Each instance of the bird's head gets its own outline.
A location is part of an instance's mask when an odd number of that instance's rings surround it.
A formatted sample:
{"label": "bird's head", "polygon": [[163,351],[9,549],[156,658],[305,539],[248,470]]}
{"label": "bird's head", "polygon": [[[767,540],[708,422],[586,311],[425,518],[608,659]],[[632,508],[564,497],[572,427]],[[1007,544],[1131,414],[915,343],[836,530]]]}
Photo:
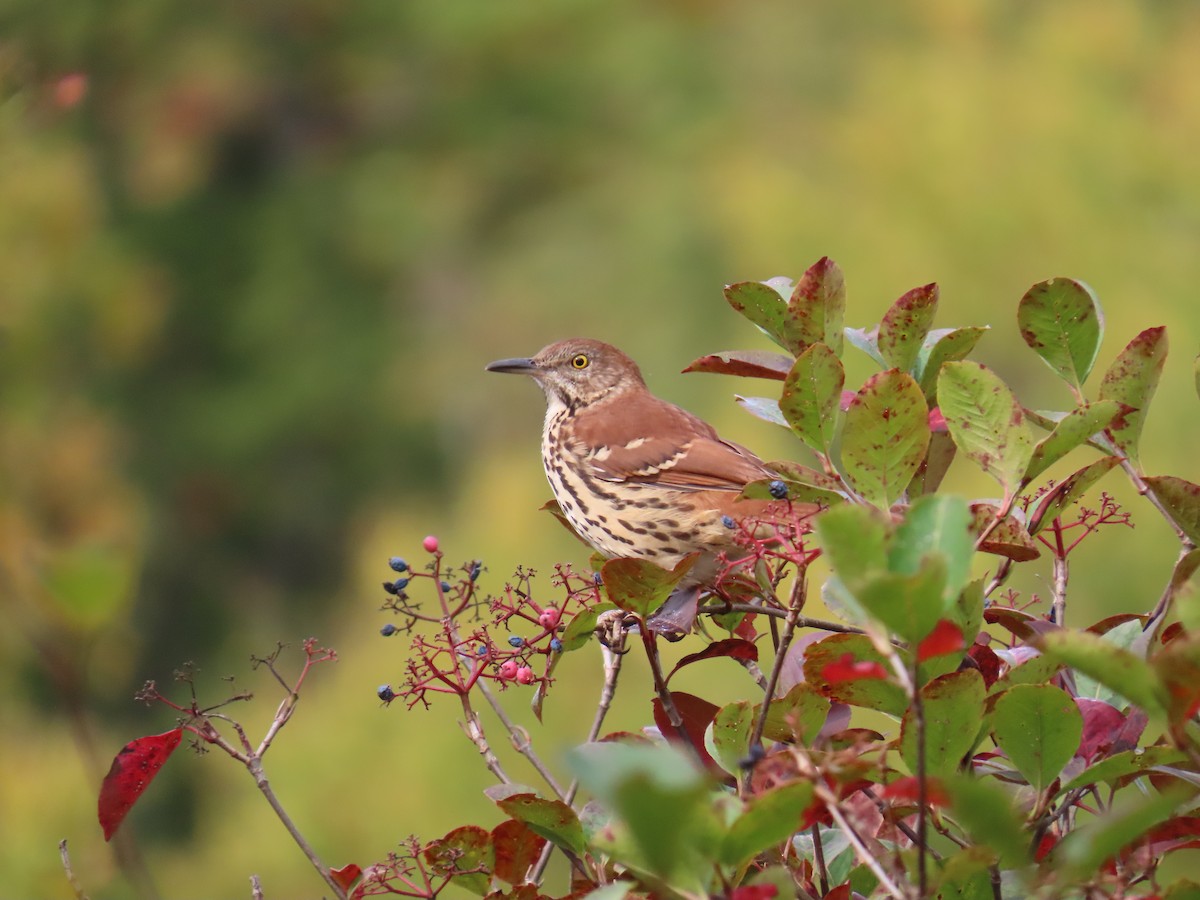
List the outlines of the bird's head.
{"label": "bird's head", "polygon": [[530,375],[538,383],[551,403],[558,401],[571,408],[578,408],[634,390],[645,387],[639,368],[630,358],[613,346],[594,340],[577,338],[556,342],[544,348],[531,358],[514,358],[494,361],[485,368],[489,371]]}

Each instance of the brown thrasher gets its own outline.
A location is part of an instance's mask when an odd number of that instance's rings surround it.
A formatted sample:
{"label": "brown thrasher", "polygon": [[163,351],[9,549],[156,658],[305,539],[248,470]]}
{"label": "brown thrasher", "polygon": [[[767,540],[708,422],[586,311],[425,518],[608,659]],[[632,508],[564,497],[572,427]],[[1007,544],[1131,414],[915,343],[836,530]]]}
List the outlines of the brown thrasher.
{"label": "brown thrasher", "polygon": [[542,445],[542,460],[549,483],[562,512],[582,539],[606,557],[637,557],[670,569],[692,551],[704,552],[687,581],[709,583],[717,573],[717,555],[723,552],[731,559],[747,555],[736,543],[737,520],[766,514],[771,501],[737,499],[748,482],[778,476],[749,450],[719,437],[712,426],[679,407],[654,396],[647,387],[636,363],[616,348],[596,340],[570,339],[551,344],[531,358],[502,359],[488,364],[487,371],[530,375],[545,392],[547,403]]}

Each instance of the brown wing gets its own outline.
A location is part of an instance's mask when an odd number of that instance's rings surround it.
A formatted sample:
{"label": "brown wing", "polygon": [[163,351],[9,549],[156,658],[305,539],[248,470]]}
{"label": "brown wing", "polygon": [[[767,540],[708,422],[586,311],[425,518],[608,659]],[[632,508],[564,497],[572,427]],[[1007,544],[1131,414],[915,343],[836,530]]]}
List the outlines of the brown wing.
{"label": "brown wing", "polygon": [[774,475],[752,452],[731,442],[722,440],[711,426],[680,408],[646,394],[607,404],[600,404],[575,416],[570,437],[573,450],[589,464],[595,476],[608,482],[636,482],[658,484],[682,490],[707,490],[740,491],[749,482]]}

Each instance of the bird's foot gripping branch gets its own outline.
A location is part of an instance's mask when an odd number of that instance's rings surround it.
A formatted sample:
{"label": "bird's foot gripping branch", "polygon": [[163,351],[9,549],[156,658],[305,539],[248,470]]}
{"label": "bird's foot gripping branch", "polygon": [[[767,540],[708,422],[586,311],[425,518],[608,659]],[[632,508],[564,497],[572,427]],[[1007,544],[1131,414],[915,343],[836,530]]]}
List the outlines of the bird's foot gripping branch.
{"label": "bird's foot gripping branch", "polygon": [[[797,459],[769,463],[718,438],[703,422],[651,396],[623,353],[604,375],[633,382],[636,406],[671,418],[663,434],[643,415],[636,434],[568,417],[603,399],[612,384],[590,378],[612,348],[585,341],[491,367],[538,376],[552,408],[543,448],[560,515],[597,550],[590,571],[563,566],[545,584],[526,571],[488,594],[479,562],[449,567],[438,541],[427,539],[419,566],[392,559],[382,634],[408,643],[396,682],[378,690],[393,709],[456,701],[466,734],[495,778],[489,827],[466,824],[433,841],[405,840],[392,858],[367,867],[316,868],[339,895],[435,896],[450,884],[491,897],[977,898],[1194,897],[1199,817],[1200,606],[1190,583],[1200,564],[1200,485],[1154,472],[1157,454],[1141,437],[1168,351],[1163,328],[1142,330],[1092,379],[1104,333],[1100,307],[1089,287],[1061,277],[1033,286],[1016,305],[1016,328],[1072,401],[1056,411],[1029,411],[995,371],[969,359],[985,327],[935,328],[936,284],[906,292],[872,328],[846,327],[843,274],[824,258],[799,279],[731,284],[727,302],[777,343],[779,351],[726,351],[697,359],[686,370],[756,378],[776,389],[738,399],[749,412],[792,432]],[[570,655],[594,659],[604,672],[591,723],[566,759],[536,751],[537,734],[515,722],[507,705],[515,695],[551,715]],[[1104,568],[1129,565],[1119,552],[1077,555],[1080,546],[1119,541],[1133,524],[1174,537],[1179,551],[1166,571],[1142,574],[1124,612],[1092,623],[1074,585],[1118,583]],[[672,686],[679,670],[707,667],[744,686],[741,699],[719,704]],[[605,734],[604,719],[614,703],[629,703],[646,724],[642,734]],[[201,738],[223,723],[194,703],[178,709],[181,727]],[[843,357],[862,352],[877,371],[848,390]],[[986,498],[963,496],[941,488],[953,466],[955,485],[987,480]],[[622,667],[631,652],[649,665]]]}

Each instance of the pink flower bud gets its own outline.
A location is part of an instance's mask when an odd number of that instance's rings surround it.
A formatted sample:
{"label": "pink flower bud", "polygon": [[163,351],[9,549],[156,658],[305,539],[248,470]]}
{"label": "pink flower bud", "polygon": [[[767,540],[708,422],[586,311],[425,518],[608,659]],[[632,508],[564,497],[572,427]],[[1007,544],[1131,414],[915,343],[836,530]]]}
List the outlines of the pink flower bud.
{"label": "pink flower bud", "polygon": [[431,535],[424,537],[422,544],[423,548],[429,553],[437,553],[439,546],[438,537]]}
{"label": "pink flower bud", "polygon": [[548,629],[552,629],[556,627],[561,619],[561,615],[558,609],[554,607],[546,607],[540,614],[537,621],[544,627]]}
{"label": "pink flower bud", "polygon": [[534,675],[531,667],[527,666],[523,666],[517,669],[515,677],[517,682],[524,685],[531,684],[534,680]]}
{"label": "pink flower bud", "polygon": [[508,659],[501,664],[498,671],[498,677],[503,680],[510,680],[514,678],[519,678],[519,667],[516,659]]}

